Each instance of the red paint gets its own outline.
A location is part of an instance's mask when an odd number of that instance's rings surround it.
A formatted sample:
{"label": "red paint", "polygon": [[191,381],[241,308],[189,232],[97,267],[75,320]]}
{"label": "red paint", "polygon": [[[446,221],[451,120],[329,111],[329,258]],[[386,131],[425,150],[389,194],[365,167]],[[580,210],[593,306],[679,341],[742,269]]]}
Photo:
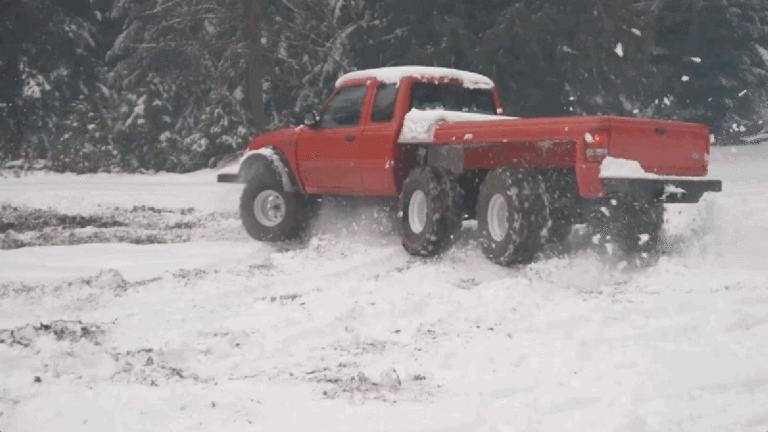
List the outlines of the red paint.
{"label": "red paint", "polygon": [[501,166],[514,166],[560,168],[574,167],[574,141],[527,142],[498,142],[486,144],[475,144],[463,145],[464,167],[468,169]]}
{"label": "red paint", "polygon": [[394,141],[393,137],[397,135],[395,131],[397,124],[393,117],[393,121],[385,123],[371,123],[366,126],[360,144],[359,163],[361,182],[358,186],[360,194],[368,195],[393,196],[399,193],[395,184],[393,173],[393,167],[396,157],[394,150]]}
{"label": "red paint", "polygon": [[611,117],[610,121],[612,133],[612,138],[610,148],[610,155],[619,158],[637,160],[645,171],[662,175],[704,176],[707,172],[707,161],[703,154],[709,154],[709,135],[705,125],[664,120]]}
{"label": "red paint", "polygon": [[600,165],[592,163],[585,163],[581,164],[577,164],[574,169],[578,193],[582,197],[600,197],[604,196],[604,189],[602,181],[599,179]]}

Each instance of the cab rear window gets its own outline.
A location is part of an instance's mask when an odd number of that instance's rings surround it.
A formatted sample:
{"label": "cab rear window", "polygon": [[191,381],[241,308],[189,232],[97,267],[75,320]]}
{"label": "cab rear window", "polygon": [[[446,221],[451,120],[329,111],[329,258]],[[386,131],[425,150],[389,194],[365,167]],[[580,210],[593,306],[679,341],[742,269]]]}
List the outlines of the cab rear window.
{"label": "cab rear window", "polygon": [[416,82],[412,84],[411,91],[410,108],[415,108],[421,110],[428,110],[439,109],[453,111],[479,113],[495,115],[496,113],[492,94],[490,90],[484,89],[469,89],[456,85],[437,83]]}

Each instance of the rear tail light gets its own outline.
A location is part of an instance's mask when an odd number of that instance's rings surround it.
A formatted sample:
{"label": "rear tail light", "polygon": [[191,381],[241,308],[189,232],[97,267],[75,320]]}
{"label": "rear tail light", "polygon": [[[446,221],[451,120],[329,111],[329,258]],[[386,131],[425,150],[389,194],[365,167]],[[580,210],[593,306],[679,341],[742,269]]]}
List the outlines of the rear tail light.
{"label": "rear tail light", "polygon": [[600,163],[608,154],[608,148],[610,135],[608,129],[603,129],[599,130],[595,130],[587,132],[584,135],[585,152],[584,156],[586,162]]}

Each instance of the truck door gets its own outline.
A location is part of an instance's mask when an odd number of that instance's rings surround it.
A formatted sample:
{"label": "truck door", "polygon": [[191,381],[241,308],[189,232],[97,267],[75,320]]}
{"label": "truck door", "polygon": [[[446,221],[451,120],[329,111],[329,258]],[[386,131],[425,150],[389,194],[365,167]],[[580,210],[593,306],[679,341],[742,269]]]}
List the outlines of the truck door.
{"label": "truck door", "polygon": [[394,147],[399,126],[393,114],[398,88],[397,83],[379,83],[376,89],[368,122],[359,145],[360,176],[361,174],[363,192],[368,195],[376,195],[389,196],[397,194],[394,178]]}
{"label": "truck door", "polygon": [[357,190],[360,186],[358,138],[364,128],[361,114],[366,90],[365,84],[340,87],[330,98],[319,115],[318,125],[311,128],[305,128],[298,138],[297,147],[299,166],[299,172],[308,193],[319,194],[345,192]]}

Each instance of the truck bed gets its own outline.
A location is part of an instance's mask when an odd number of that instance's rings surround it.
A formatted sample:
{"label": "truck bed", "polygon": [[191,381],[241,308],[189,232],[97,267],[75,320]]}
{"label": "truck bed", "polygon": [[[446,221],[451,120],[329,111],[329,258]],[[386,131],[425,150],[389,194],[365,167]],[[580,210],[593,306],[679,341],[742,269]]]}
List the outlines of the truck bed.
{"label": "truck bed", "polygon": [[709,138],[706,127],[698,124],[663,120],[606,116],[565,116],[523,119],[509,118],[504,120],[476,121],[448,121],[439,123],[434,127],[432,143],[437,145],[460,144],[464,149],[465,167],[481,166],[491,160],[500,165],[515,164],[544,167],[570,167],[586,162],[583,157],[585,133],[607,129],[610,136],[607,155],[618,158],[636,160],[646,172],[664,175],[693,176],[704,176],[707,172]]}

